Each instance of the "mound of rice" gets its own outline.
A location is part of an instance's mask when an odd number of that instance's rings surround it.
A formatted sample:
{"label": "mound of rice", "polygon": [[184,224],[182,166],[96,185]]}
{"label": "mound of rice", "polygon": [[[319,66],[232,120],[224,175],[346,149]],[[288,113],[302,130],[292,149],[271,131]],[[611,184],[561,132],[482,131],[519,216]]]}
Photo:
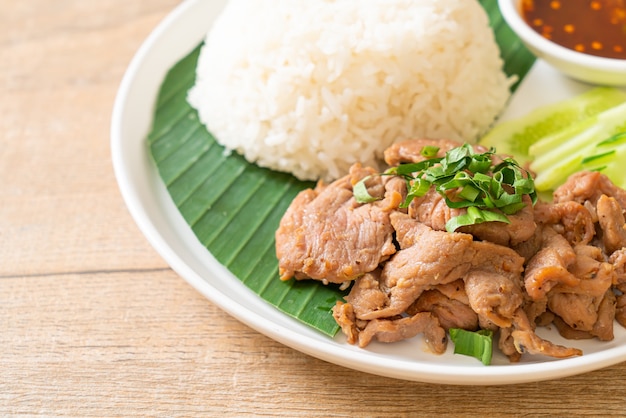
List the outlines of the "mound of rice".
{"label": "mound of rice", "polygon": [[500,54],[483,8],[473,0],[231,0],[207,36],[198,62],[196,83],[187,97],[207,128],[226,149],[241,153],[247,160],[272,169],[289,172],[301,179],[334,179],[345,174],[352,163],[358,162],[377,167],[384,150],[395,141],[421,137],[474,141],[490,127],[509,99],[510,82],[503,72]]}

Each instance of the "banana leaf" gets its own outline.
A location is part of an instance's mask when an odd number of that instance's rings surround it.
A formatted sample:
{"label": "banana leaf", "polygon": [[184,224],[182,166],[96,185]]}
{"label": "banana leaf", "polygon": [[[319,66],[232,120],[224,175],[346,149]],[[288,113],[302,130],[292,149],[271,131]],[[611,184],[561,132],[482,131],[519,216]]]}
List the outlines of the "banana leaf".
{"label": "banana leaf", "polygon": [[[228,155],[201,123],[195,110],[186,101],[187,91],[194,85],[196,65],[201,45],[195,49],[170,69],[161,86],[155,107],[152,127],[147,138],[152,158],[175,204],[199,240],[213,256],[254,292],[281,311],[330,336],[335,335],[339,328],[332,317],[331,308],[345,294],[334,285],[325,285],[315,281],[281,281],[278,277],[278,270],[274,247],[274,233],[284,212],[299,191],[314,185],[310,182],[302,182],[287,174],[274,172],[249,163],[235,153]],[[534,62],[534,58],[503,21],[495,0],[481,2],[487,12],[504,60],[504,71],[509,75],[517,74],[518,82],[510,88],[514,91]]]}

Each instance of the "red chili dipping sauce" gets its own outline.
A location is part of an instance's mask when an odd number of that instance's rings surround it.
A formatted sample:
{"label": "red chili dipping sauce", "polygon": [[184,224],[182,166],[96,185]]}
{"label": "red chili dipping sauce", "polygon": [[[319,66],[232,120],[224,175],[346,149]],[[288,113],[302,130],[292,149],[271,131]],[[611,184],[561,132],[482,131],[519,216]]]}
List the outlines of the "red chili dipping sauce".
{"label": "red chili dipping sauce", "polygon": [[567,48],[587,54],[609,58],[626,59],[626,0],[522,0],[522,14],[525,20],[533,29],[544,37]]}

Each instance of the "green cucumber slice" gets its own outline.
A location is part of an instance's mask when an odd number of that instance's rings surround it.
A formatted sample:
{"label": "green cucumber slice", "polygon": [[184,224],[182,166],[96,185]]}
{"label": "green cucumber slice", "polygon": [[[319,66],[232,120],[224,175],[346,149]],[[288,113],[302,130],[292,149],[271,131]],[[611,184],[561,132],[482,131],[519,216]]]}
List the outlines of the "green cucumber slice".
{"label": "green cucumber slice", "polygon": [[496,148],[498,153],[512,155],[522,165],[530,161],[529,148],[541,139],[558,131],[622,103],[626,101],[626,93],[616,88],[608,87],[597,87],[573,98],[537,108],[521,118],[501,123],[495,127],[478,142],[482,145]]}
{"label": "green cucumber slice", "polygon": [[[593,169],[606,172],[609,177],[617,184],[624,183],[623,169],[626,165],[626,159],[622,158],[624,145],[622,137],[626,137],[626,102],[621,104],[558,131],[541,139],[529,148],[529,156],[534,159],[529,168],[536,173],[535,184],[536,189],[540,191],[553,190],[566,180],[569,175],[584,169]],[[621,170],[616,169],[621,166]]]}

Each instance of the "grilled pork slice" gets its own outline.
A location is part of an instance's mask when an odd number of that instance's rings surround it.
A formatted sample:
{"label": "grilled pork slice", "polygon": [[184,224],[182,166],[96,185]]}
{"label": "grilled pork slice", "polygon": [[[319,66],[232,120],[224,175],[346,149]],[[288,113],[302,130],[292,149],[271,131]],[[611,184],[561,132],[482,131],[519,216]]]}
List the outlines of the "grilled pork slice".
{"label": "grilled pork slice", "polygon": [[549,226],[545,226],[542,230],[542,238],[543,244],[540,250],[530,259],[526,268],[524,279],[525,287],[527,293],[532,300],[537,301],[543,299],[552,288],[561,283],[571,286],[575,286],[581,281],[567,269],[576,261],[576,253],[566,239]]}
{"label": "grilled pork slice", "polygon": [[596,208],[598,217],[598,221],[602,231],[602,242],[606,253],[610,255],[616,251],[626,247],[626,234],[624,213],[624,209],[620,206],[618,201],[613,197],[602,195],[597,199]]}
{"label": "grilled pork slice", "polygon": [[[513,249],[486,242],[474,241],[470,235],[436,231],[400,212],[394,212],[389,216],[401,249],[386,262],[383,268],[358,279],[346,299],[347,303],[338,302],[334,309],[335,318],[350,341],[364,347],[373,340],[389,342],[407,338],[423,333],[431,349],[436,352],[445,348],[445,339],[437,337],[452,325],[475,330],[478,321],[481,325],[488,324],[495,329],[503,329],[510,340],[504,347],[512,347],[518,354],[525,351],[559,357],[566,357],[580,354],[580,350],[559,346],[546,341],[536,335],[523,308],[524,300],[521,275],[524,261]],[[454,317],[459,313],[465,316],[465,320]],[[467,307],[475,314],[467,317]]]}
{"label": "grilled pork slice", "polygon": [[566,182],[555,190],[554,195],[554,202],[557,203],[568,201],[574,201],[584,205],[593,212],[595,212],[596,203],[602,195],[615,198],[619,205],[626,210],[626,191],[617,186],[605,175],[599,172],[581,171],[570,176]]}
{"label": "grilled pork slice", "polygon": [[[314,190],[308,189],[298,194],[284,215],[276,232],[276,251],[279,262],[279,271],[281,280],[309,278],[334,283],[342,283],[356,278],[377,268],[380,263],[396,252],[392,237],[393,231],[388,214],[402,202],[405,191],[405,182],[397,177],[377,176],[374,169],[361,167],[357,164],[350,169],[350,174],[328,185],[319,184]],[[371,175],[365,184],[370,195],[382,199],[371,204],[358,204],[353,194],[353,185]]]}
{"label": "grilled pork slice", "polygon": [[510,331],[510,335],[517,352],[521,354],[527,352],[531,354],[537,354],[544,355],[556,358],[564,358],[582,355],[582,351],[576,348],[566,347],[552,343],[537,336],[524,311],[520,307],[513,318],[513,326]]}
{"label": "grilled pork slice", "polygon": [[361,321],[357,319],[352,304],[339,301],[333,308],[333,316],[342,329],[343,333],[347,336],[348,342],[352,344],[358,343],[359,347],[364,347],[374,340],[387,343],[399,341],[417,336],[418,334],[422,334],[431,351],[437,354],[441,354],[445,351],[447,344],[446,331],[441,327],[437,318],[429,312],[422,312],[409,316],[399,316],[391,318],[385,318],[368,321]]}
{"label": "grilled pork slice", "polygon": [[551,226],[555,231],[564,236],[571,245],[575,245],[580,243],[587,244],[591,242],[595,234],[594,218],[592,214],[583,204],[573,201],[565,201],[557,203],[538,202],[535,206],[534,211],[534,216],[537,223]]}
{"label": "grilled pork slice", "polygon": [[412,315],[421,312],[430,312],[438,319],[441,326],[446,330],[453,328],[459,328],[467,330],[475,330],[479,328],[478,315],[474,311],[469,304],[469,299],[465,290],[465,284],[461,278],[453,282],[430,289],[422,293],[418,299],[407,309],[407,314]]}
{"label": "grilled pork slice", "polygon": [[387,306],[360,315],[361,319],[369,320],[397,315],[402,313],[426,290],[435,286],[446,284],[465,277],[472,271],[482,271],[501,275],[520,282],[524,259],[512,249],[487,242],[474,241],[471,235],[467,234],[436,231],[400,212],[393,212],[390,216],[401,250],[385,263],[381,274],[380,291],[386,294],[389,299]]}

